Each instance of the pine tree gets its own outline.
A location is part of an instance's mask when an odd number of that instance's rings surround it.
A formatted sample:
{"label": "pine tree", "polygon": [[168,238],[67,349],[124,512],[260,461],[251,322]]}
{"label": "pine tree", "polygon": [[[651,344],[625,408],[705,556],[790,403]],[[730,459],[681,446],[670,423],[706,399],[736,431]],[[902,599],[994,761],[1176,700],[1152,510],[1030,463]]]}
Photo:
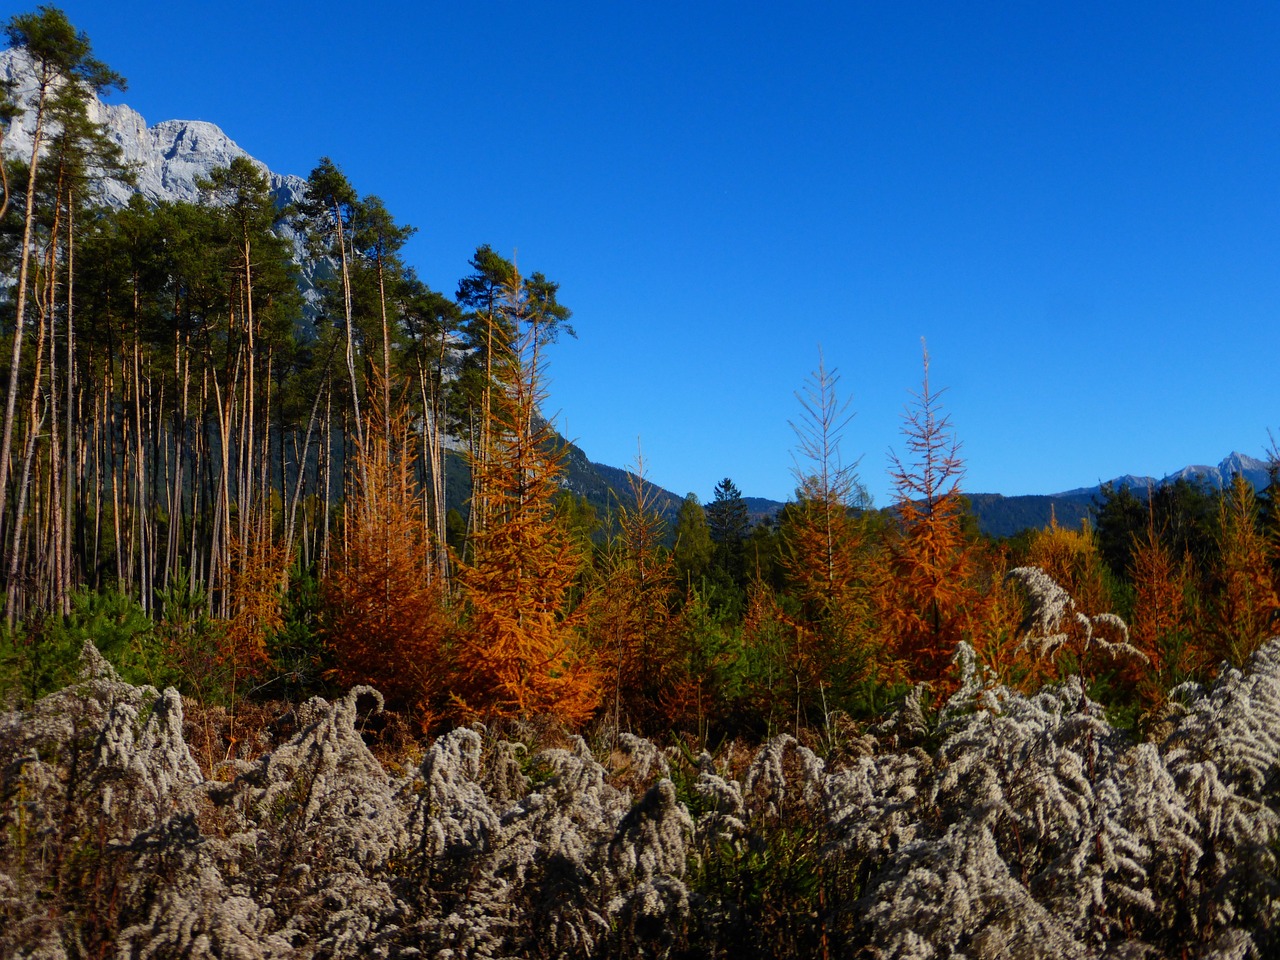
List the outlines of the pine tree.
{"label": "pine tree", "polygon": [[745,588],[748,578],[745,544],[751,525],[748,508],[740,490],[732,480],[726,477],[716,485],[712,500],[705,510],[709,535],[713,545],[713,565],[728,582],[740,589]]}
{"label": "pine tree", "polygon": [[[93,56],[89,39],[57,7],[41,7],[38,12],[12,16],[4,27],[10,46],[24,51],[34,75],[34,89],[27,103],[18,105],[5,98],[2,114],[11,118],[22,105],[35,116],[31,152],[27,166],[25,201],[14,297],[15,316],[3,428],[0,438],[0,541],[9,542],[6,614],[11,625],[16,613],[15,579],[23,540],[23,508],[28,499],[37,430],[34,420],[28,426],[21,481],[12,490],[11,463],[28,310],[33,299],[40,308],[39,346],[47,342],[52,358],[55,339],[52,331],[56,270],[50,269],[63,241],[55,234],[37,243],[37,223],[43,212],[58,223],[65,205],[71,201],[73,178],[62,168],[50,210],[39,210],[41,161],[53,141],[61,145],[52,154],[62,163],[74,156],[74,165],[82,164],[92,147],[105,141],[86,117],[86,104],[93,95],[126,85],[122,77]],[[39,246],[48,260],[44,293],[33,289],[33,260]],[[30,391],[32,411],[40,406],[42,357],[38,356]],[[58,569],[53,593],[65,596],[66,570]],[[56,411],[54,368],[50,366],[47,399]],[[11,497],[17,516],[9,531],[5,523]],[[65,539],[59,535],[54,557],[65,547]],[[50,447],[51,468],[57,464],[57,452]],[[5,205],[8,201],[8,181],[5,177]]]}
{"label": "pine tree", "polygon": [[303,200],[298,204],[299,226],[310,232],[312,256],[332,258],[338,268],[337,289],[330,292],[341,297],[341,307],[344,330],[345,359],[351,393],[351,405],[357,442],[364,443],[364,425],[356,362],[357,331],[355,322],[351,270],[353,251],[354,222],[358,203],[356,191],[338,165],[328,157],[323,157],[309,175]]}

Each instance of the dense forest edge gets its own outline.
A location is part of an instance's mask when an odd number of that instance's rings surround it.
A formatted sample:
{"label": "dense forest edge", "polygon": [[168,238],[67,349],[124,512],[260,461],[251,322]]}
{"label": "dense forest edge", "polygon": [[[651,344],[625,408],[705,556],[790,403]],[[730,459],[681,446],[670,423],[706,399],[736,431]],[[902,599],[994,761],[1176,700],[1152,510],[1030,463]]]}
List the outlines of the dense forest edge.
{"label": "dense forest edge", "polygon": [[999,538],[980,532],[964,490],[961,447],[924,362],[904,415],[892,504],[874,510],[847,455],[851,410],[825,357],[797,391],[795,498],[777,511],[757,512],[729,476],[706,499],[673,497],[649,482],[642,456],[625,472],[590,464],[542,415],[549,346],[576,335],[558,283],[480,244],[452,295],[430,289],[400,255],[412,229],[322,157],[297,204],[278,207],[260,167],[243,158],[201,180],[199,202],[98,203],[101,182],[130,178],[87,104],[124,82],[54,6],[8,19],[5,36],[30,64],[29,82],[0,96],[0,128],[34,117],[31,154],[4,160],[0,188],[0,393],[6,398],[0,454],[0,788],[0,952],[36,956],[278,956],[352,956],[374,943],[384,956],[924,956],[1261,956],[1276,948],[1276,723],[1280,620],[1280,451],[1271,443],[1269,484],[1107,486],[1079,513]]}

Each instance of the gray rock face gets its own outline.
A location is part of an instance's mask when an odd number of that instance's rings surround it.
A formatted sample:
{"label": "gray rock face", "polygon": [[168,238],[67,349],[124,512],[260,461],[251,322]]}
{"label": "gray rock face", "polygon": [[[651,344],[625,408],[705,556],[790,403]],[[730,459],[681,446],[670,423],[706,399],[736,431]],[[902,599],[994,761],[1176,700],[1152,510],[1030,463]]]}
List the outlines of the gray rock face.
{"label": "gray rock face", "polygon": [[[195,181],[238,157],[248,157],[266,174],[277,205],[282,206],[300,198],[306,182],[298,176],[273,174],[265,165],[253,158],[216,125],[202,121],[166,120],[149,127],[143,117],[125,104],[106,104],[94,97],[88,108],[89,118],[102,126],[122,151],[123,159],[134,170],[136,188],[112,179],[100,184],[101,200],[112,206],[124,206],[134,191],[153,201],[196,201],[200,197]],[[0,52],[0,81],[10,83],[19,106],[30,107],[37,87],[31,61],[23,51],[8,49]],[[35,125],[35,113],[28,108],[11,126],[4,139],[4,152],[11,157],[29,158]]]}

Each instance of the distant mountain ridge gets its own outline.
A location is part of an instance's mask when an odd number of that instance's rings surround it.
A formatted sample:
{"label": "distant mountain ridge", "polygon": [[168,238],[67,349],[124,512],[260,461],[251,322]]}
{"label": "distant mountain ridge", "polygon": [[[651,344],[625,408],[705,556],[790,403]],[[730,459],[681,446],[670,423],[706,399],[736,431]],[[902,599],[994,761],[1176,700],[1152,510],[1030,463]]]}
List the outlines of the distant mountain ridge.
{"label": "distant mountain ridge", "polygon": [[[1104,486],[1109,485],[1115,488],[1128,487],[1141,497],[1145,497],[1146,491],[1181,480],[1217,489],[1227,487],[1236,473],[1242,474],[1260,493],[1269,483],[1268,461],[1233,451],[1216,466],[1190,465],[1170,473],[1160,479],[1128,474],[1089,486],[1046,495],[1007,495],[996,493],[965,493],[980,531],[988,536],[1007,537],[1028,529],[1043,529],[1053,520],[1063,527],[1077,528],[1084,519],[1092,517]],[[785,505],[781,502],[756,498],[747,498],[754,519],[772,516]]]}
{"label": "distant mountain ridge", "polygon": [[1170,473],[1158,480],[1152,477],[1128,474],[1088,487],[1081,487],[1051,495],[1010,497],[997,494],[968,494],[980,531],[991,536],[1009,536],[1029,528],[1044,528],[1054,517],[1061,526],[1078,526],[1082,519],[1092,516],[1094,505],[1100,499],[1102,488],[1108,485],[1116,489],[1127,488],[1144,498],[1147,490],[1182,481],[1220,490],[1229,485],[1236,474],[1242,474],[1259,493],[1270,483],[1269,462],[1234,451],[1215,466],[1190,465]]}
{"label": "distant mountain ridge", "polygon": [[[1269,465],[1267,461],[1233,451],[1216,466],[1200,465],[1190,465],[1168,474],[1159,480],[1148,476],[1123,475],[1106,482],[1116,488],[1126,487],[1139,491],[1151,487],[1155,488],[1181,480],[1205,485],[1217,489],[1222,489],[1230,484],[1235,474],[1242,474],[1259,492],[1269,484]],[[1071,498],[1086,494],[1097,494],[1103,484],[1079,488],[1050,496]]]}

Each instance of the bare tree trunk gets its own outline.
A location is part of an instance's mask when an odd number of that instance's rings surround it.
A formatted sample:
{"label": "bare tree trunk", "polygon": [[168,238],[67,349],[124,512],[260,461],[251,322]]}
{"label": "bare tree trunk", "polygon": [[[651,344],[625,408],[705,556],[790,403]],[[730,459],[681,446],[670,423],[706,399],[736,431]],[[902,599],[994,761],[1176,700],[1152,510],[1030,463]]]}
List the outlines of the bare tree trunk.
{"label": "bare tree trunk", "polygon": [[32,237],[34,226],[34,204],[36,193],[37,172],[43,140],[47,99],[51,78],[45,76],[41,84],[36,109],[36,124],[33,132],[19,264],[18,284],[15,299],[15,321],[9,381],[2,438],[0,438],[0,536],[2,534],[9,491],[9,472],[19,379],[28,287]]}

